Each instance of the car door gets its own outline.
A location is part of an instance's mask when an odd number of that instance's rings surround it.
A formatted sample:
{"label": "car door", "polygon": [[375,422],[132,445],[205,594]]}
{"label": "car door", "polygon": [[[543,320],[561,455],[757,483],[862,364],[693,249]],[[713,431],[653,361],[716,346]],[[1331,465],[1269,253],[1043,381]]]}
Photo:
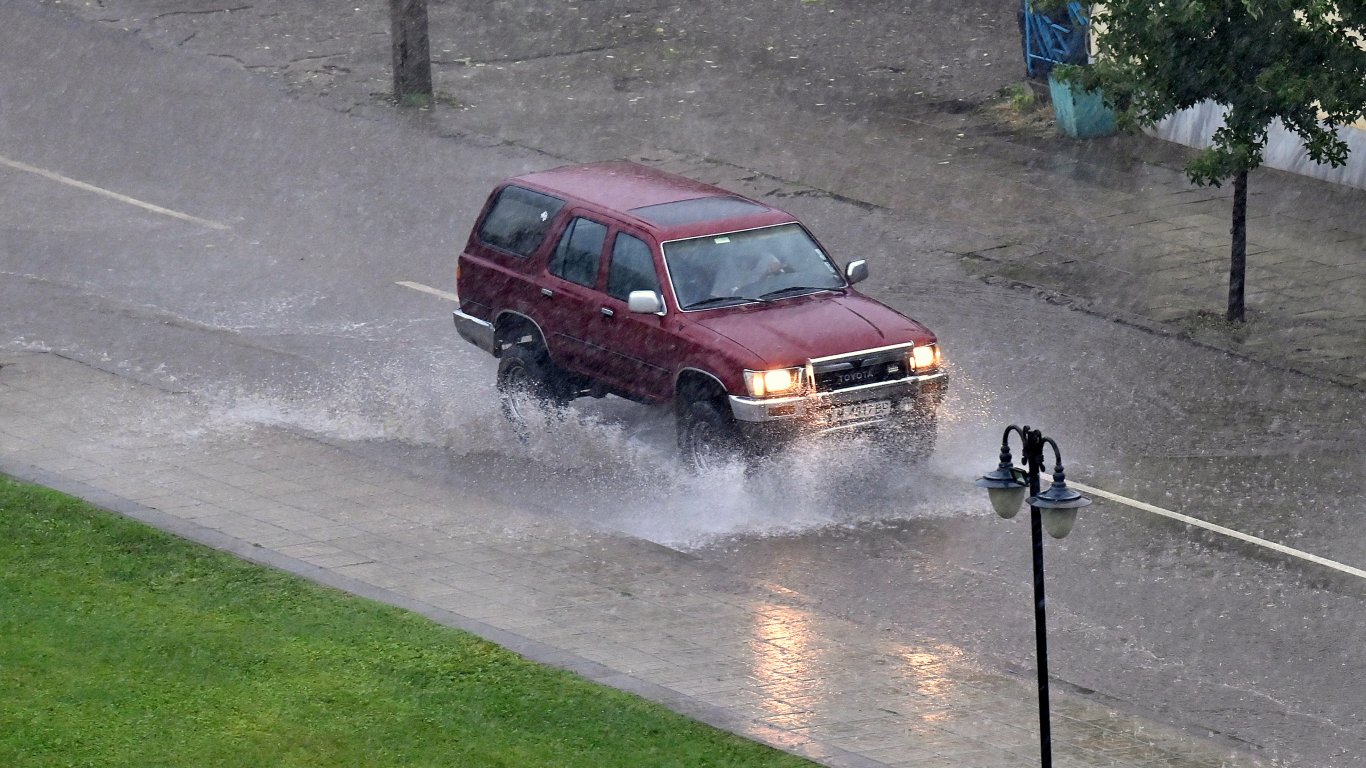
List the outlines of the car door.
{"label": "car door", "polygon": [[596,378],[602,378],[606,352],[595,337],[599,334],[598,320],[601,316],[601,295],[598,286],[609,227],[589,213],[574,210],[569,218],[547,263],[545,279],[540,290],[540,309],[537,313],[543,320],[547,344],[552,357],[559,365]]}
{"label": "car door", "polygon": [[657,249],[643,235],[617,228],[606,252],[604,287],[596,323],[601,330],[597,335],[607,354],[603,357],[604,376],[620,388],[649,399],[660,400],[672,397],[673,373],[679,349],[678,339],[670,332],[665,315],[629,312],[627,301],[631,290],[650,290],[662,294]]}

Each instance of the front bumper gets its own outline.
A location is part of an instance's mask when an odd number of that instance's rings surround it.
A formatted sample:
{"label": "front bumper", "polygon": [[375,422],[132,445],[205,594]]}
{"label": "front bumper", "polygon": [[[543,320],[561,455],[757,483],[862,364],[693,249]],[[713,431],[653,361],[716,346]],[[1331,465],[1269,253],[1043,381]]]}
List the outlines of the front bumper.
{"label": "front bumper", "polygon": [[[906,419],[923,419],[936,413],[947,389],[948,375],[943,371],[932,374],[906,377],[892,381],[782,398],[752,398],[733,395],[729,397],[732,414],[743,431],[784,431],[816,433],[863,428],[891,421]],[[866,409],[870,414],[840,418],[851,410],[843,407],[862,403],[873,404],[885,401],[889,405]]]}

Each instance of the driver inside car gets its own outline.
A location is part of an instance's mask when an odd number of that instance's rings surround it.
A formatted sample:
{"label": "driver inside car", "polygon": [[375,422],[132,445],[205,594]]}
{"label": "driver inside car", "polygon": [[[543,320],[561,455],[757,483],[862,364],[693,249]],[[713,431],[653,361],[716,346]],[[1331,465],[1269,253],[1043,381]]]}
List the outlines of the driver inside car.
{"label": "driver inside car", "polygon": [[751,257],[748,267],[729,270],[723,274],[724,283],[718,286],[717,295],[740,295],[743,290],[764,280],[781,274],[787,270],[787,265],[775,254],[769,251],[762,251]]}

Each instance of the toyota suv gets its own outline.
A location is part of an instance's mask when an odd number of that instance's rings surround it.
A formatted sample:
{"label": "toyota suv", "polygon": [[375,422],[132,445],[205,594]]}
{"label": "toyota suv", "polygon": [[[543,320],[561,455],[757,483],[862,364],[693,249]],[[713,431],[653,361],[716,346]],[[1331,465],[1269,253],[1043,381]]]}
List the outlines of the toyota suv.
{"label": "toyota suv", "polygon": [[935,335],[925,326],[853,289],[869,273],[864,259],[850,261],[842,270],[804,225],[785,211],[713,186],[627,161],[560,167],[505,180],[493,189],[457,261],[455,325],[461,337],[499,359],[496,382],[505,414],[522,430],[530,408],[608,394],[673,408],[683,459],[700,468],[770,453],[797,436],[859,430],[923,458],[931,450],[947,381]]}

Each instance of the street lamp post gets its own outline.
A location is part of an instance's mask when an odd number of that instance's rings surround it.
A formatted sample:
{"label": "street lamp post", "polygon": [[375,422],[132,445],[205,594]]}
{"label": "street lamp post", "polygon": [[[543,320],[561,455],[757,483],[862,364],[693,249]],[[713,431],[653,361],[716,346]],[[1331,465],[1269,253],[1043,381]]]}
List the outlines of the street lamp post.
{"label": "street lamp post", "polygon": [[[1013,518],[1026,502],[1030,505],[1034,588],[1041,761],[1043,768],[1052,767],[1047,656],[1042,529],[1055,538],[1063,538],[1070,532],[1079,509],[1092,503],[1089,499],[1066,486],[1060,451],[1055,441],[1032,428],[1010,425],[1003,433],[998,467],[977,481],[976,486],[986,488],[993,507],[1001,518]],[[1051,447],[1055,461],[1051,487],[1041,494],[1040,476],[1044,465],[1044,446]],[[1009,445],[1010,434],[1018,434],[1022,440],[1021,456],[1024,468],[1014,466]]]}

